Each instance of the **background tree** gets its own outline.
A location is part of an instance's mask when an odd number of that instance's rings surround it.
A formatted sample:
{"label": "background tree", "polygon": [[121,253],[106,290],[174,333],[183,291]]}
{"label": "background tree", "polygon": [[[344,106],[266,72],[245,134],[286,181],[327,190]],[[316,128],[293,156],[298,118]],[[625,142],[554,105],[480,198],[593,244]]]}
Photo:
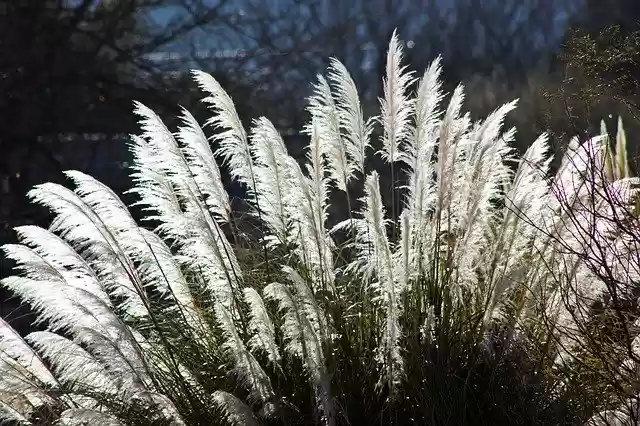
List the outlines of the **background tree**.
{"label": "background tree", "polygon": [[590,33],[594,34],[609,26],[619,25],[624,32],[636,31],[640,23],[640,4],[633,0],[585,0],[584,6],[579,14],[574,18],[575,24]]}
{"label": "background tree", "polygon": [[[556,79],[547,83],[544,92],[546,100],[544,123],[557,139],[565,140],[574,135],[579,135],[583,138],[600,130],[601,120],[605,120],[609,129],[615,127],[618,116],[623,117],[630,136],[640,131],[640,74],[638,64],[640,57],[640,4],[632,1],[601,2],[587,1],[584,10],[573,18],[573,29],[568,33],[561,52],[557,57],[555,67]],[[631,137],[628,154],[634,159],[638,153],[638,146]]]}

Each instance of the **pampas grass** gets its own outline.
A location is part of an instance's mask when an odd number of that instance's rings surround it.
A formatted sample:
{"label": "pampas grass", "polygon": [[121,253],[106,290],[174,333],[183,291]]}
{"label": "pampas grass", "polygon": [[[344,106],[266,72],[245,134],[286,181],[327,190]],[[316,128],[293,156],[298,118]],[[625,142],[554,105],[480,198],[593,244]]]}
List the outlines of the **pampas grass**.
{"label": "pampas grass", "polygon": [[[634,282],[639,262],[629,239],[637,225],[624,207],[636,198],[636,182],[626,164],[626,138],[619,134],[613,156],[606,136],[571,145],[556,176],[551,176],[548,138],[542,134],[519,159],[511,146],[515,129],[503,129],[504,118],[517,104],[508,103],[477,123],[462,111],[465,91],[460,85],[443,105],[438,58],[417,81],[402,63],[402,44],[395,33],[390,43],[380,117],[364,117],[353,80],[341,63],[333,59],[327,78],[320,75],[310,98],[306,165],[293,160],[272,122],[261,116],[245,131],[230,98],[212,76],[202,72],[193,73],[213,114],[204,130],[186,110],[175,134],[151,110],[136,102],[142,133],[132,137],[133,189],[146,220],[138,225],[112,190],[83,173],[68,172],[75,190],[52,184],[36,186],[28,196],[56,214],[50,228],[18,227],[19,244],[4,246],[5,255],[16,261],[20,274],[1,281],[34,309],[45,330],[20,337],[7,323],[0,323],[0,419],[18,424],[165,424],[170,425],[251,424],[568,424],[583,421],[605,407],[596,404],[581,411],[570,396],[571,376],[555,373],[572,369],[586,343],[594,300],[607,304],[606,289]],[[233,214],[220,177],[224,172],[243,185],[258,235],[245,234]],[[330,222],[328,210],[336,192],[347,193],[349,216]],[[404,184],[381,189],[378,174],[402,175]],[[378,155],[387,169],[371,170],[367,156]],[[364,196],[352,201],[348,191],[355,186]],[[602,268],[612,271],[617,283],[605,281]],[[593,262],[595,246],[601,247],[601,262]],[[380,130],[379,145],[370,140]]]}

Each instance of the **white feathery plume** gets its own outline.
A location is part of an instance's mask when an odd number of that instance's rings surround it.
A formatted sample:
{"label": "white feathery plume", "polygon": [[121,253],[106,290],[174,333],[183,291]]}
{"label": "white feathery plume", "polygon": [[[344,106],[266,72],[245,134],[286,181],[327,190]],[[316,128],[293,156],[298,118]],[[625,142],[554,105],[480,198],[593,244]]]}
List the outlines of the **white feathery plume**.
{"label": "white feathery plume", "polygon": [[173,403],[167,396],[153,391],[143,390],[133,395],[131,399],[134,402],[139,402],[148,408],[147,415],[147,420],[153,423],[168,424],[178,426],[187,426]]}
{"label": "white feathery plume", "polygon": [[[259,154],[255,157],[280,157],[275,166],[269,166],[273,170],[277,170],[285,179],[279,177],[281,184],[275,184],[274,173],[265,170],[263,165],[257,166],[258,181],[274,181],[273,187],[292,188],[281,203],[284,220],[287,224],[289,242],[292,246],[292,252],[305,266],[312,277],[314,289],[322,288],[332,290],[334,278],[332,249],[334,245],[325,227],[328,215],[329,180],[326,176],[327,167],[317,123],[313,120],[304,130],[310,134],[306,166],[308,177],[306,177],[297,161],[287,154],[283,143],[276,143],[280,155]],[[274,194],[268,196],[276,201],[282,190],[276,190]],[[267,120],[268,132],[273,134],[275,130]],[[269,236],[269,240],[276,240],[275,236]],[[280,137],[274,134],[274,139]],[[260,148],[258,143],[255,148]],[[259,164],[265,163],[258,160]]]}
{"label": "white feathery plume", "polygon": [[[184,185],[192,175],[187,162],[174,136],[167,128],[161,119],[155,112],[140,102],[134,101],[134,112],[139,118],[139,123],[143,132],[141,137],[146,140],[155,155],[164,161],[158,164],[169,178],[176,183]],[[178,188],[183,191],[191,190],[194,191],[194,187]]]}
{"label": "white feathery plume", "polygon": [[275,282],[266,286],[263,291],[266,298],[277,302],[279,311],[283,314],[284,321],[281,327],[286,343],[285,350],[301,360],[315,387],[319,408],[327,425],[335,425],[335,417],[333,404],[331,400],[330,381],[326,367],[326,362],[322,346],[323,342],[319,334],[318,321],[312,321],[308,314],[314,310],[309,306],[311,302],[305,296],[306,292],[302,289],[298,280],[293,276],[294,284],[298,291],[303,290],[303,293],[293,292],[285,285]]}
{"label": "white feathery plume", "polygon": [[442,71],[442,59],[439,55],[430,65],[419,82],[415,106],[415,124],[411,131],[410,137],[408,137],[401,153],[401,160],[405,162],[412,173],[417,173],[420,167],[425,165],[419,161],[423,160],[428,163],[433,163],[430,158],[433,153],[436,146],[437,136],[434,132],[438,129],[440,110],[439,112],[438,107],[443,98],[442,88],[442,84],[440,79]]}
{"label": "white feathery plume", "polygon": [[215,308],[216,317],[220,326],[225,339],[222,345],[224,351],[233,360],[234,364],[233,371],[237,374],[241,384],[247,387],[250,392],[250,398],[256,402],[261,402],[267,405],[271,405],[274,394],[269,376],[265,372],[254,357],[247,349],[243,341],[239,335],[233,320],[228,310],[221,303],[216,303]]}
{"label": "white feathery plume", "polygon": [[186,109],[182,109],[182,125],[179,129],[178,138],[183,143],[183,151],[187,160],[194,179],[199,189],[205,197],[205,203],[212,213],[223,223],[229,222],[231,213],[228,195],[223,185],[219,168],[210,147],[209,143],[207,139],[195,118],[186,110]]}
{"label": "white feathery plume", "polygon": [[[178,198],[185,206],[185,210],[201,210],[209,212],[204,202],[205,197],[195,178],[189,162],[174,136],[167,128],[160,118],[150,109],[139,102],[135,102],[134,113],[140,117],[139,123],[143,131],[142,138],[147,143],[148,147],[141,160],[146,160],[151,163],[149,168],[159,173],[164,174]],[[133,143],[141,143],[138,138]]]}
{"label": "white feathery plume", "polygon": [[311,275],[314,290],[323,289],[334,290],[334,282],[333,257],[332,250],[335,245],[326,230],[325,224],[327,219],[327,201],[328,195],[327,186],[322,159],[318,154],[317,144],[318,138],[314,140],[312,135],[311,145],[309,153],[310,161],[307,166],[310,177],[305,177],[299,165],[294,161],[290,161],[290,165],[294,172],[297,183],[298,192],[293,194],[297,208],[292,210],[294,227],[296,234],[294,251],[304,264]]}
{"label": "white feathery plume", "polygon": [[440,80],[441,68],[441,57],[437,57],[429,66],[419,83],[415,109],[415,126],[401,153],[401,160],[408,165],[408,188],[405,206],[411,213],[410,227],[411,243],[414,250],[423,253],[428,251],[431,239],[427,237],[429,216],[435,205],[435,165],[433,159],[438,138],[439,113],[438,106],[443,97]]}
{"label": "white feathery plume", "polygon": [[[133,231],[129,228],[136,225],[129,222],[124,213],[117,214],[115,218],[109,220],[109,224],[104,222],[105,212],[100,215],[78,195],[64,187],[56,184],[47,183],[37,186],[29,192],[29,196],[36,202],[47,207],[57,215],[49,228],[53,232],[59,232],[63,239],[67,242],[90,263],[92,268],[96,271],[101,282],[108,284],[107,290],[117,297],[124,297],[125,301],[123,305],[128,314],[134,317],[147,316],[143,290],[140,286],[139,277],[121,245],[123,241],[117,233],[118,228],[112,229],[109,225],[122,227],[122,232]],[[107,211],[116,211],[119,207],[111,205],[107,200],[104,204]],[[122,218],[124,222],[118,224],[114,220],[118,217]],[[133,232],[128,232],[127,236],[133,235]]]}
{"label": "white feathery plume", "polygon": [[106,394],[116,394],[116,387],[104,366],[97,359],[75,342],[54,333],[46,331],[29,333],[25,338],[52,366],[59,381],[69,388],[79,392],[93,391],[97,389]]}
{"label": "white feathery plume", "polygon": [[[52,280],[59,280],[75,287],[82,288],[92,293],[106,303],[111,304],[109,297],[96,273],[87,262],[70,246],[62,239],[48,230],[35,226],[22,226],[14,228],[21,246],[5,245],[3,249],[7,255],[18,263],[19,268],[28,278],[37,279],[42,276]],[[31,262],[27,267],[27,261]]]}
{"label": "white feathery plume", "polygon": [[[548,185],[545,180],[550,168],[550,163],[553,157],[548,155],[549,145],[549,135],[545,133],[535,140],[522,157],[512,183],[505,196],[506,207],[505,218],[505,225],[515,222],[521,222],[524,218],[535,225],[541,216],[548,190]],[[526,238],[529,234],[519,236]],[[529,232],[535,231],[529,227]],[[517,233],[513,232],[514,238]]]}
{"label": "white feathery plume", "polygon": [[[141,207],[146,214],[142,221],[160,221],[157,230],[161,236],[170,234],[180,230],[184,233],[189,228],[180,226],[185,224],[177,194],[173,191],[173,185],[163,170],[163,160],[155,154],[152,146],[141,137],[132,134],[131,139],[130,150],[134,159],[132,178],[134,185],[128,192],[138,195],[139,200],[132,205]],[[174,228],[168,225],[175,224]]]}
{"label": "white feathery plume", "polygon": [[317,335],[308,319],[304,314],[298,304],[295,295],[291,292],[287,286],[279,283],[271,283],[264,288],[263,293],[266,299],[277,301],[279,310],[283,315],[284,321],[281,327],[286,343],[286,351],[302,360],[309,372],[314,377],[319,377],[322,366],[324,362],[324,357],[320,348],[321,344]]}
{"label": "white feathery plume", "polygon": [[[510,169],[503,162],[512,158],[508,155],[513,151],[508,144],[513,139],[514,131],[512,130],[500,135],[500,131],[506,114],[515,108],[516,100],[502,106],[487,117],[485,121],[475,125],[473,130],[468,134],[463,136],[454,163],[451,189],[453,193],[451,200],[451,214],[463,228],[471,229],[477,208],[487,210],[488,200],[500,195],[497,191],[510,181]],[[476,188],[477,192],[469,191]]]}
{"label": "white feathery plume", "polygon": [[187,224],[191,226],[187,231],[186,238],[178,242],[179,246],[179,253],[175,258],[191,271],[195,271],[201,275],[208,289],[212,291],[216,298],[228,308],[235,312],[235,300],[238,296],[238,291],[242,277],[238,261],[232,247],[217,222],[208,215],[201,215],[201,210],[192,213],[186,212]]}
{"label": "white feathery plume", "polygon": [[0,317],[0,359],[5,359],[7,357],[15,361],[27,372],[34,378],[41,382],[44,386],[57,387],[58,383],[56,379],[51,373],[40,357],[10,325]]}
{"label": "white feathery plume", "polygon": [[381,118],[384,133],[380,155],[388,164],[400,160],[400,144],[410,137],[411,130],[410,121],[413,108],[413,102],[409,97],[408,91],[410,86],[414,81],[412,72],[406,72],[407,66],[401,65],[402,59],[402,47],[396,31],[394,30],[387,53],[386,72],[383,91],[385,96],[380,99],[381,111]]}
{"label": "white feathery plume", "polygon": [[325,171],[327,170],[326,162],[322,152],[322,142],[318,130],[318,124],[312,123],[310,138],[310,142],[308,147],[306,168],[311,186],[311,192],[313,195],[314,206],[312,210],[314,213],[318,228],[324,230],[325,224],[328,218],[328,213],[327,213],[329,197],[328,182]]}
{"label": "white feathery plume", "polygon": [[187,282],[171,251],[162,238],[150,231],[141,228],[140,232],[144,240],[148,246],[147,250],[142,250],[132,257],[139,263],[138,268],[145,281],[148,281],[148,285],[153,287],[165,297],[174,297],[180,308],[194,311],[195,307],[192,295]]}
{"label": "white feathery plume", "polygon": [[488,307],[485,320],[494,315],[494,310],[502,293],[512,286],[521,274],[523,263],[530,252],[529,248],[532,241],[539,236],[542,228],[543,213],[547,203],[548,193],[548,184],[546,178],[549,170],[552,157],[548,155],[548,134],[543,134],[529,147],[521,159],[512,184],[505,194],[505,206],[501,224],[487,261],[487,265],[491,280]]}
{"label": "white feathery plume", "polygon": [[[385,310],[384,323],[381,332],[381,341],[376,358],[383,368],[383,372],[378,383],[379,387],[386,383],[391,394],[394,396],[403,374],[404,364],[400,351],[399,341],[401,334],[399,319],[401,312],[401,296],[408,280],[406,274],[399,271],[403,263],[408,261],[410,257],[407,231],[402,236],[404,240],[397,254],[392,253],[388,240],[386,228],[388,221],[385,216],[385,212],[380,193],[378,175],[374,170],[366,178],[364,190],[362,213],[363,218],[343,222],[334,228],[349,227],[352,221],[356,231],[355,241],[356,258],[347,269],[356,269],[362,274],[363,278],[377,293],[375,300],[381,303]],[[408,217],[404,215],[402,220],[403,228],[407,226]]]}
{"label": "white feathery plume", "polygon": [[[142,126],[145,131],[144,138],[134,138],[134,146],[138,168],[136,178],[144,187],[138,191],[144,197],[149,197],[151,202],[149,207],[168,214],[156,216],[162,223],[157,232],[174,240],[179,249],[178,259],[182,265],[201,274],[207,286],[232,312],[236,312],[234,305],[234,294],[237,290],[241,276],[237,260],[230,244],[219,225],[210,213],[204,202],[202,193],[191,172],[189,162],[170,133],[159,118],[151,110],[138,103],[136,111],[142,118]],[[148,147],[143,146],[145,139]],[[179,162],[178,168],[173,166]]]}
{"label": "white feathery plume", "polygon": [[155,369],[148,361],[151,349],[148,345],[140,344],[140,339],[133,330],[125,326],[118,329],[111,327],[105,330],[94,326],[93,328],[87,327],[77,327],[73,330],[74,340],[85,347],[100,363],[104,365],[116,387],[125,399],[129,398],[141,392],[146,392],[154,387],[152,375]]}
{"label": "white feathery plume", "polygon": [[253,189],[253,171],[250,144],[243,126],[232,100],[216,80],[209,74],[199,71],[193,71],[192,73],[200,88],[209,94],[203,101],[211,105],[214,114],[205,124],[213,126],[216,132],[212,138],[214,142],[219,146],[215,153],[223,158],[233,178]]}
{"label": "white feathery plume", "polygon": [[[148,246],[132,256],[138,263],[138,268],[143,279],[144,285],[154,288],[167,300],[174,302],[167,311],[179,315],[185,322],[185,332],[196,341],[200,342],[204,341],[210,337],[210,329],[200,310],[196,305],[193,294],[188,282],[183,273],[177,259],[163,240],[156,234],[147,230],[139,229]],[[223,293],[228,294],[225,287]],[[229,295],[227,299],[233,299]]]}
{"label": "white feathery plume", "polygon": [[[140,138],[134,139],[134,144],[139,145],[146,141],[147,149],[138,149],[136,153],[142,155],[136,159],[142,162],[143,171],[151,172],[152,176],[146,180],[147,185],[158,181],[156,174],[164,175],[176,196],[176,200],[184,205],[185,214],[199,216],[210,216],[208,209],[204,201],[205,196],[194,176],[190,163],[174,137],[161,120],[153,111],[140,103],[136,103],[135,113],[141,117],[140,123],[143,130],[142,141]],[[203,222],[211,218],[199,219]]]}
{"label": "white feathery plume", "polygon": [[460,84],[453,92],[443,119],[440,124],[438,139],[439,139],[437,157],[436,180],[436,211],[435,215],[437,227],[442,220],[441,214],[449,212],[451,205],[451,197],[454,192],[452,188],[455,162],[458,154],[458,144],[460,139],[460,135],[466,131],[469,124],[468,116],[460,117],[460,113],[464,99],[464,93],[463,88]]}
{"label": "white feathery plume", "polygon": [[605,146],[605,169],[607,177],[607,180],[612,181],[616,179],[618,173],[617,160],[614,156],[613,150],[610,143],[610,139],[606,125],[605,121],[601,119],[600,128],[600,133],[603,138],[603,142]]}
{"label": "white feathery plume", "polygon": [[551,200],[553,203],[551,208],[558,209],[561,205],[572,206],[581,199],[589,196],[590,189],[588,183],[599,184],[601,173],[604,177],[605,147],[606,137],[602,136],[603,135],[589,139],[581,145],[575,137],[571,142],[562,160],[561,165],[554,178],[551,189],[555,197]]}
{"label": "white feathery plume", "polygon": [[[454,258],[456,269],[457,284],[465,287],[477,283],[476,269],[484,263],[482,255],[486,249],[488,236],[486,231],[489,225],[495,221],[500,210],[495,207],[494,201],[501,198],[504,185],[511,180],[512,171],[506,163],[512,159],[512,149],[509,145],[515,135],[513,129],[501,135],[500,131],[506,114],[515,108],[515,101],[504,105],[488,116],[484,122],[480,123],[460,146],[461,150],[454,166],[454,180],[452,184],[453,195],[449,220],[453,227],[450,231],[456,235]],[[475,290],[481,290],[475,286]]]}
{"label": "white feathery plume", "polygon": [[264,220],[269,228],[271,235],[266,238],[271,242],[284,243],[288,242],[293,208],[299,208],[294,203],[294,198],[298,189],[295,188],[289,155],[282,139],[273,125],[268,119],[263,117],[255,120],[251,135],[252,149],[255,159],[256,199]]}
{"label": "white feathery plume", "polygon": [[[186,205],[184,209],[209,211],[204,203],[204,196],[194,177],[188,161],[174,136],[167,128],[160,118],[150,109],[139,102],[135,102],[134,113],[140,117],[139,123],[143,131],[142,139],[146,141],[148,148],[144,154],[151,158],[141,158],[152,161],[150,168],[165,175],[173,190],[181,202]],[[135,144],[139,140],[134,140]]]}
{"label": "white feathery plume", "polygon": [[332,58],[328,72],[328,79],[335,85],[334,97],[339,116],[340,128],[344,134],[342,139],[347,153],[348,159],[353,165],[349,167],[352,177],[354,170],[364,175],[367,152],[371,142],[371,136],[376,118],[370,118],[365,121],[356,85],[345,66],[338,59]]}
{"label": "white feathery plume", "polygon": [[70,274],[63,268],[51,264],[32,249],[23,245],[13,244],[6,244],[1,248],[7,258],[16,261],[16,270],[21,272],[24,277],[35,280],[44,280],[56,282],[80,288],[92,293],[103,300],[107,305],[111,303],[109,297],[102,289],[98,281],[89,278],[85,280],[79,279]]}
{"label": "white feathery plume", "polygon": [[[92,178],[79,172],[67,172],[67,175],[73,179],[77,186],[76,192],[91,209],[105,226],[106,230],[119,245],[113,249],[115,259],[119,259],[126,269],[133,284],[130,288],[112,288],[110,284],[106,286],[112,290],[113,295],[117,297],[122,295],[143,305],[147,286],[161,291],[170,287],[178,298],[178,302],[187,303],[182,307],[187,309],[186,317],[192,326],[201,325],[201,321],[194,314],[193,304],[181,272],[170,251],[158,236],[150,232],[138,227],[125,206],[120,200],[109,188]],[[94,262],[98,270],[103,270],[102,263]],[[132,262],[138,262],[138,266],[134,267]],[[134,297],[140,297],[140,302]],[[129,294],[122,291],[128,290]],[[120,254],[120,248],[124,253]],[[109,282],[107,277],[104,281]]]}
{"label": "white feathery plume", "polygon": [[201,215],[202,209],[195,212],[186,212],[187,222],[190,227],[185,239],[178,241],[179,253],[175,258],[189,270],[198,272],[203,278],[207,288],[213,292],[216,298],[235,313],[235,301],[239,294],[239,289],[242,273],[235,252],[217,222],[210,215]]}
{"label": "white feathery plume", "polygon": [[[209,226],[210,222],[215,222],[192,202],[190,211],[186,213],[182,211],[180,198],[174,190],[174,185],[163,169],[163,161],[154,151],[153,147],[142,138],[133,136],[132,149],[135,160],[133,179],[135,183],[134,189],[130,191],[140,196],[140,201],[134,204],[142,206],[145,211],[149,212],[146,219],[160,222],[155,231],[161,236],[176,241],[178,246],[185,255],[176,259],[193,261],[204,258],[208,261],[199,270],[204,271],[208,278],[209,288],[214,289],[218,287],[225,289],[224,292],[228,293],[226,279],[222,270],[211,265],[212,259],[216,259],[219,263],[225,264],[225,256],[217,256],[226,247],[223,241],[216,245],[212,255],[209,249],[202,248],[212,241],[221,240],[219,227],[213,224],[213,231]],[[194,243],[198,243],[198,256],[194,254],[195,249]],[[198,242],[197,235],[202,235],[204,243]],[[231,256],[230,267],[235,264]]]}
{"label": "white feathery plume", "polygon": [[107,186],[90,176],[78,171],[71,170],[65,172],[65,176],[71,179],[75,186],[75,192],[81,199],[101,220],[112,232],[117,232],[116,237],[124,237],[141,239],[137,232],[138,228],[137,224],[130,214],[126,206],[114,192]]}
{"label": "white feathery plume", "polygon": [[395,252],[393,253],[394,261],[394,275],[399,282],[399,287],[405,290],[408,286],[410,279],[414,277],[417,273],[415,269],[415,257],[419,254],[414,251],[414,249],[411,244],[411,229],[410,215],[408,211],[404,210],[400,216],[400,240]]}
{"label": "white feathery plume", "polygon": [[12,418],[17,415],[29,417],[34,410],[46,405],[55,405],[55,393],[59,387],[58,382],[36,352],[31,349],[27,344],[9,324],[0,319],[0,421],[6,418]]}
{"label": "white feathery plume", "polygon": [[[378,181],[378,173],[374,170],[366,178],[364,187],[365,193],[361,200],[363,204],[361,212],[362,218],[354,219],[353,224],[356,230],[355,242],[356,252],[356,259],[351,263],[363,276],[366,283],[373,278],[385,277],[385,279],[391,276],[391,252],[387,236],[387,228],[389,221],[385,216],[385,211],[380,193]],[[335,226],[334,230],[343,227],[348,227],[351,221],[347,220]]]}
{"label": "white feathery plume", "polygon": [[105,426],[126,426],[116,418],[106,412],[83,408],[71,408],[64,411],[60,416],[56,424],[63,426],[81,426],[91,424]]}
{"label": "white feathery plume", "polygon": [[[145,239],[143,230],[139,227],[122,201],[110,188],[93,178],[83,173],[76,171],[68,171],[64,173],[76,184],[75,192],[81,199],[96,215],[105,226],[106,230],[118,244],[112,249],[117,253],[120,248],[125,254],[118,257],[128,270],[132,271],[133,290],[139,293],[144,293],[146,278],[158,278],[148,276],[134,267],[130,260],[143,261],[144,272],[149,272],[149,265],[160,267],[154,259],[149,260],[150,254],[149,242]],[[122,290],[115,289],[114,295],[118,296]],[[98,269],[102,268],[101,264],[97,262]]]}
{"label": "white feathery plume", "polygon": [[[399,341],[401,334],[399,319],[401,312],[401,296],[405,288],[403,279],[398,280],[404,274],[396,274],[396,267],[387,237],[385,214],[380,193],[378,176],[377,172],[372,172],[365,181],[365,192],[363,208],[363,213],[367,226],[373,250],[373,255],[369,262],[368,268],[373,271],[374,280],[371,285],[378,295],[376,299],[380,301],[385,310],[384,322],[381,334],[382,338],[376,358],[383,368],[383,372],[377,386],[387,385],[390,393],[394,397],[403,374],[404,364],[400,351]],[[358,256],[366,256],[363,252]],[[365,236],[359,236],[362,240]]]}
{"label": "white feathery plume", "polygon": [[341,132],[341,115],[333,97],[329,83],[322,75],[317,75],[318,82],[313,86],[314,90],[313,94],[309,99],[309,104],[307,108],[311,116],[310,124],[305,127],[305,132],[312,136],[315,130],[320,140],[321,153],[326,156],[328,163],[328,170],[338,189],[346,192],[349,181],[353,178],[356,165],[351,161],[348,151],[349,140],[343,138]]}
{"label": "white feathery plume", "polygon": [[277,344],[275,340],[275,329],[273,324],[262,299],[259,294],[255,289],[247,287],[243,290],[246,303],[249,305],[249,329],[253,334],[248,343],[249,347],[254,350],[261,350],[265,352],[269,361],[274,364],[280,362],[281,358]]}
{"label": "white feathery plume", "polygon": [[213,403],[224,413],[225,418],[230,425],[235,426],[258,426],[259,424],[251,409],[238,398],[230,393],[222,391],[215,391],[212,396]]}
{"label": "white feathery plume", "polygon": [[295,269],[285,265],[282,269],[295,289],[295,293],[298,298],[299,307],[303,310],[305,315],[309,321],[315,333],[321,342],[325,342],[329,335],[329,327],[324,312],[318,304],[314,294],[305,281]]}
{"label": "white feathery plume", "polygon": [[191,289],[179,265],[170,249],[160,237],[152,232],[141,228],[140,231],[148,247],[132,257],[139,263],[138,269],[145,285],[154,288],[167,299],[174,300],[177,306],[179,314],[183,315],[188,324],[193,330],[195,336],[202,335],[206,330],[205,322],[196,307]]}
{"label": "white feathery plume", "polygon": [[122,380],[130,386],[138,383],[144,386],[151,385],[148,369],[139,343],[133,335],[131,330],[118,318],[109,305],[88,291],[52,281],[37,281],[22,277],[13,276],[2,280],[2,285],[17,294],[39,314],[35,323],[47,323],[49,331],[68,330],[78,342],[88,345],[89,351]]}
{"label": "white feathery plume", "polygon": [[628,167],[628,162],[627,145],[626,134],[623,126],[622,117],[618,117],[618,125],[616,137],[616,170],[618,179],[630,178]]}

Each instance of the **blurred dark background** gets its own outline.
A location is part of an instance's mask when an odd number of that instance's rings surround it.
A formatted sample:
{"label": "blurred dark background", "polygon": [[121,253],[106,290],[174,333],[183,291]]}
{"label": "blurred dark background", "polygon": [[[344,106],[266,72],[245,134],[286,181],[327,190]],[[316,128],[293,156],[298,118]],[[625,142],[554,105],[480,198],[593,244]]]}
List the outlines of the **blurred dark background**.
{"label": "blurred dark background", "polygon": [[[606,119],[612,129],[619,115],[624,118],[632,154],[638,153],[635,135],[639,126],[638,87],[640,80],[640,1],[629,0],[0,0],[0,243],[15,241],[12,227],[24,224],[47,225],[46,212],[29,204],[25,195],[33,185],[47,181],[64,182],[62,171],[73,168],[92,174],[119,192],[127,189],[127,134],[138,132],[132,112],[132,100],[140,100],[157,111],[171,125],[180,104],[190,109],[202,121],[207,117],[188,72],[193,67],[212,73],[231,94],[244,121],[264,114],[279,127],[292,150],[299,150],[304,140],[298,136],[306,117],[304,110],[311,83],[333,55],[345,63],[359,86],[366,110],[372,113],[377,109],[386,48],[393,29],[398,28],[410,67],[421,72],[435,56],[442,53],[447,89],[451,89],[461,80],[467,87],[466,107],[478,119],[509,99],[520,98],[519,108],[508,120],[518,127],[517,148],[523,150],[543,131],[549,131],[558,150],[574,135],[584,137],[599,128],[600,119]],[[8,294],[1,293],[0,315],[17,322],[21,314]],[[0,257],[0,278],[10,273],[10,265]]]}

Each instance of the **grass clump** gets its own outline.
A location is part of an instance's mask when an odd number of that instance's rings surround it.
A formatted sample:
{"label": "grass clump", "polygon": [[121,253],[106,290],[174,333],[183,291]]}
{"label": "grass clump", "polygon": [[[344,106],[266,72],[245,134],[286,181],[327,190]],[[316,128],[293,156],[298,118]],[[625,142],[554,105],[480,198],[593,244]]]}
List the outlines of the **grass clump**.
{"label": "grass clump", "polygon": [[[629,176],[624,157],[626,139],[619,138],[614,157],[605,136],[571,144],[555,176],[551,176],[547,135],[541,135],[519,159],[509,144],[516,131],[502,129],[504,118],[516,105],[509,102],[478,123],[462,112],[465,91],[459,86],[443,105],[438,58],[419,80],[402,65],[402,45],[394,34],[389,47],[380,117],[364,118],[355,85],[343,65],[334,59],[326,79],[320,75],[309,103],[308,150],[303,165],[291,157],[272,123],[260,117],[246,133],[228,95],[209,74],[193,73],[211,108],[212,147],[197,121],[184,110],[180,128],[173,134],[149,108],[136,103],[143,134],[132,137],[134,193],[146,221],[138,224],[112,190],[79,171],[67,172],[75,190],[49,183],[37,186],[28,195],[56,215],[48,230],[31,226],[16,228],[21,244],[4,246],[5,254],[17,262],[22,273],[1,282],[36,310],[45,329],[22,338],[4,322],[0,327],[0,417],[6,421],[27,424],[271,425],[424,424],[577,424],[616,405],[629,396],[615,388],[604,388],[609,398],[586,404],[577,396],[575,380],[588,374],[578,368],[591,353],[594,323],[602,311],[617,312],[621,302],[633,300],[637,264],[633,247],[637,224],[633,211],[637,180]],[[244,186],[249,210],[240,218],[233,209],[220,177],[225,172]],[[348,216],[336,219],[328,212],[337,195],[347,201]],[[380,175],[391,176],[392,188],[380,188]],[[633,365],[634,348],[618,362]],[[383,167],[371,168],[372,157]]]}

